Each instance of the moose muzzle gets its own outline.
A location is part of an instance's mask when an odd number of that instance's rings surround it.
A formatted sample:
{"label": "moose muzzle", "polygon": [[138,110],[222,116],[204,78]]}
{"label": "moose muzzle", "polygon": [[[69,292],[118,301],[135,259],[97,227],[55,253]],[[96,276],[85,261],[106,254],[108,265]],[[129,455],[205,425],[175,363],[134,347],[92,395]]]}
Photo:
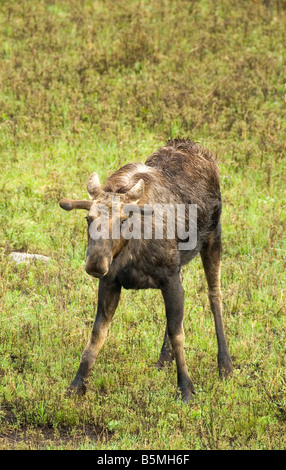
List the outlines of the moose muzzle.
{"label": "moose muzzle", "polygon": [[96,278],[99,278],[107,274],[109,270],[110,264],[109,260],[106,258],[101,258],[94,260],[94,258],[88,255],[87,255],[85,267],[85,271],[90,275]]}

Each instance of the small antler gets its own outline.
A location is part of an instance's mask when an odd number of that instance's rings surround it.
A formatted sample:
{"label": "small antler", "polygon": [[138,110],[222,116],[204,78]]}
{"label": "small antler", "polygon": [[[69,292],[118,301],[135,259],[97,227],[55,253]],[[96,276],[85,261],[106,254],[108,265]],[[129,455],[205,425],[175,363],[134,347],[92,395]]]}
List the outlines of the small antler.
{"label": "small antler", "polygon": [[65,199],[61,199],[59,202],[60,207],[65,210],[68,211],[70,211],[74,209],[84,209],[89,211],[93,203],[93,202],[91,199],[90,201],[86,200],[77,200]]}
{"label": "small antler", "polygon": [[90,175],[90,176],[87,183],[87,190],[91,199],[95,199],[101,192],[102,191],[98,174],[95,172]]}

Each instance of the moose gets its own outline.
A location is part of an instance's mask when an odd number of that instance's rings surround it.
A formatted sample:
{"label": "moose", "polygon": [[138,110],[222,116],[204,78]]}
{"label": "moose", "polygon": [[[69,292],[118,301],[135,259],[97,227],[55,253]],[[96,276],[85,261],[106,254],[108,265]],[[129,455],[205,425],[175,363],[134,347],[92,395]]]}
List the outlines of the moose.
{"label": "moose", "polygon": [[[99,279],[97,312],[91,336],[83,352],[78,370],[69,390],[82,396],[86,391],[87,382],[99,352],[107,336],[108,328],[116,310],[120,298],[121,288],[130,289],[160,289],[164,300],[166,316],[166,327],[162,346],[157,365],[158,370],[167,366],[175,359],[177,371],[177,394],[186,403],[191,400],[195,391],[192,381],[189,375],[184,353],[184,331],[183,327],[184,307],[184,291],[182,284],[181,267],[200,254],[207,282],[210,305],[214,318],[218,347],[218,359],[219,377],[225,378],[232,374],[232,363],[225,336],[222,315],[222,299],[220,285],[221,237],[221,226],[220,219],[222,206],[219,179],[219,172],[215,156],[208,150],[199,144],[187,139],[172,139],[150,156],[145,163],[128,163],[111,175],[101,187],[97,173],[92,173],[87,182],[87,189],[90,199],[84,200],[61,199],[59,203],[63,210],[83,209],[87,211],[88,239],[85,269],[88,274]],[[156,227],[154,208],[158,203],[162,206],[185,207],[183,225],[185,231],[179,231],[179,219],[172,236],[168,236],[166,214],[163,214],[163,236],[159,237],[154,236]],[[141,229],[141,236],[132,236],[132,228],[136,220],[152,227],[148,237],[143,237],[143,224],[139,225]],[[102,221],[107,220],[107,236],[103,236]],[[196,208],[195,217],[187,209],[191,206]],[[100,210],[103,206],[107,215],[104,220]],[[117,202],[117,210],[113,211],[115,198]],[[191,231],[185,232],[188,225],[193,227]],[[114,227],[118,229],[114,237]]]}

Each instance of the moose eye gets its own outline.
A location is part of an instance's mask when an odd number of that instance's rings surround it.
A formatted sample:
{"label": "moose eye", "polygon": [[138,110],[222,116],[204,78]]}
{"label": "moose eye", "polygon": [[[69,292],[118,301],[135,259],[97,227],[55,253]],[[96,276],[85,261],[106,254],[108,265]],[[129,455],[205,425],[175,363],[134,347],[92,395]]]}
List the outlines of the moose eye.
{"label": "moose eye", "polygon": [[127,223],[128,218],[123,218],[122,220],[121,218],[120,225],[122,227],[123,227],[125,223],[126,221]]}

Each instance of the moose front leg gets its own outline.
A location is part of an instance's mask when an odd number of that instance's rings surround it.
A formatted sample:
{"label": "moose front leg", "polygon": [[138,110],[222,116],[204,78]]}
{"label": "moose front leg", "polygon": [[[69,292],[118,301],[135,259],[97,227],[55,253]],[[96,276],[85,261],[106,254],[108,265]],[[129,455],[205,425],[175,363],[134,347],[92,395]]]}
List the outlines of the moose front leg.
{"label": "moose front leg", "polygon": [[218,345],[218,360],[219,374],[221,378],[225,378],[232,374],[232,363],[227,344],[224,331],[222,312],[222,297],[220,287],[220,271],[221,249],[221,229],[219,224],[214,231],[210,233],[208,240],[200,252],[208,285],[208,291],[211,310],[213,314],[215,323],[215,327]]}
{"label": "moose front leg", "polygon": [[168,280],[162,289],[163,298],[164,298],[167,320],[167,332],[176,362],[177,370],[177,382],[179,394],[185,403],[192,399],[192,396],[194,392],[194,387],[187,368],[184,352],[184,332],[183,327],[184,305],[184,293],[179,274]]}
{"label": "moose front leg", "polygon": [[69,388],[69,392],[74,392],[82,396],[86,391],[86,382],[92,370],[93,365],[97,357],[100,350],[103,345],[107,335],[109,325],[113,317],[119,301],[121,288],[118,284],[110,283],[104,277],[99,281],[97,313],[90,340],[88,342],[83,352],[79,368],[75,377]]}

